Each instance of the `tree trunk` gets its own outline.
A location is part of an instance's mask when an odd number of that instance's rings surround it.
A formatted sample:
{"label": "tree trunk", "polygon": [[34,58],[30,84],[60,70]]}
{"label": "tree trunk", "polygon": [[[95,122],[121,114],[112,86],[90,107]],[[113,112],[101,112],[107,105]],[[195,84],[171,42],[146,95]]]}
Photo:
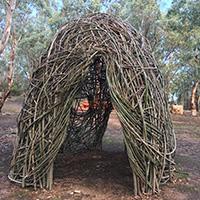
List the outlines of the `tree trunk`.
{"label": "tree trunk", "polygon": [[14,12],[16,4],[16,0],[9,0],[8,2],[7,0],[6,16],[6,22],[2,37],[0,41],[0,55],[2,54],[5,49],[6,46],[9,38],[10,37],[10,33],[12,21],[13,12]]}
{"label": "tree trunk", "polygon": [[7,87],[1,92],[0,93],[0,114],[2,109],[2,108],[4,104],[10,93],[13,83],[14,71],[14,67],[15,55],[16,51],[17,41],[14,34],[13,34],[11,50],[10,51],[10,61],[8,65],[7,78]]}
{"label": "tree trunk", "polygon": [[197,95],[196,98],[196,103],[195,101],[196,104],[197,112],[199,112],[199,106],[200,100],[200,96]]}
{"label": "tree trunk", "polygon": [[196,81],[193,86],[192,88],[191,101],[191,110],[192,116],[196,116],[197,114],[196,98],[196,94],[199,83],[199,81]]}

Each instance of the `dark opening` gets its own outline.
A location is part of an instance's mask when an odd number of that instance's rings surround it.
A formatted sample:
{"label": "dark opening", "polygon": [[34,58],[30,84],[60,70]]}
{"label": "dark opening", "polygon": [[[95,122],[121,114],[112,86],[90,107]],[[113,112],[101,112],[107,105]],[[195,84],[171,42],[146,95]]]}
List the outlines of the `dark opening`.
{"label": "dark opening", "polygon": [[66,153],[70,152],[74,153],[88,151],[102,148],[102,139],[108,123],[109,116],[112,110],[112,105],[108,85],[106,78],[106,66],[101,57],[95,57],[93,64],[89,68],[87,73],[84,79],[80,83],[80,90],[78,91],[72,106],[69,124],[67,128],[67,136],[63,145],[61,151]]}

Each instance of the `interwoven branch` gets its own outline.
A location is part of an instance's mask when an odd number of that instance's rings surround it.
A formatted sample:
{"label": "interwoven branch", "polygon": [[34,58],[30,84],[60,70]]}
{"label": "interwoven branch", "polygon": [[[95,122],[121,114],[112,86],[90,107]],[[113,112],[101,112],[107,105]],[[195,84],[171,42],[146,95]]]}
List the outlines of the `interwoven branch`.
{"label": "interwoven branch", "polygon": [[[163,86],[163,81],[151,51],[148,41],[144,41],[139,33],[131,26],[118,19],[106,14],[95,14],[70,22],[63,26],[55,36],[46,54],[42,56],[40,63],[33,74],[32,79],[18,122],[18,142],[13,157],[9,179],[20,183],[24,186],[30,185],[51,188],[53,177],[53,162],[62,145],[64,149],[71,151],[77,151],[96,148],[101,142],[112,107],[116,110],[123,129],[124,139],[131,168],[133,173],[134,193],[138,194],[151,191],[158,192],[160,184],[170,180],[174,165],[173,156],[176,147],[176,143]],[[84,101],[88,101],[88,108],[84,111],[81,106]]]}

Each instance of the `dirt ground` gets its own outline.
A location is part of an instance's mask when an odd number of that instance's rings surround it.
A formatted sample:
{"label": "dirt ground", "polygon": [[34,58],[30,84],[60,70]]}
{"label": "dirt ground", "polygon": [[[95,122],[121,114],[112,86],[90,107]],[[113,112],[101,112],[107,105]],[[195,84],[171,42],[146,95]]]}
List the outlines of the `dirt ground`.
{"label": "dirt ground", "polygon": [[103,152],[92,152],[88,154],[84,153],[77,156],[68,156],[58,155],[55,164],[53,189],[49,191],[42,189],[35,191],[31,188],[24,189],[8,180],[7,175],[9,170],[9,166],[12,153],[13,144],[15,140],[16,124],[17,115],[21,107],[22,98],[12,98],[7,101],[0,119],[0,199],[3,200],[87,200],[131,200],[138,199],[161,200],[200,200],[200,117],[191,117],[189,112],[182,116],[172,116],[175,130],[177,137],[177,151],[175,159],[177,164],[174,182],[166,185],[161,188],[161,193],[157,195],[151,196],[145,195],[141,197],[133,197],[132,186],[132,177],[126,154],[124,152],[121,127],[115,113],[111,114],[108,127],[103,140]]}

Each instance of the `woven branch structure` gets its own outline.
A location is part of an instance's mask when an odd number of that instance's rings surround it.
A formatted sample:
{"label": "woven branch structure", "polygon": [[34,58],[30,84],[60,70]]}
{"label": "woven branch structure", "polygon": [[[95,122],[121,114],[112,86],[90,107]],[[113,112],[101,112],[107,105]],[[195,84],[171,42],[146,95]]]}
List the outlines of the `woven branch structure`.
{"label": "woven branch structure", "polygon": [[87,150],[100,149],[103,135],[106,129],[110,112],[115,109],[123,129],[124,140],[133,176],[133,189],[135,195],[147,192],[158,192],[161,184],[170,180],[174,167],[173,157],[176,147],[176,143],[163,85],[163,81],[147,41],[130,25],[112,16],[105,14],[93,14],[66,24],[56,34],[45,55],[41,57],[40,62],[33,74],[31,82],[18,121],[18,131],[17,144],[14,150],[9,176],[10,180],[22,184],[23,187],[31,185],[35,187],[45,187],[51,189],[53,181],[53,163],[59,151],[78,153]]}

